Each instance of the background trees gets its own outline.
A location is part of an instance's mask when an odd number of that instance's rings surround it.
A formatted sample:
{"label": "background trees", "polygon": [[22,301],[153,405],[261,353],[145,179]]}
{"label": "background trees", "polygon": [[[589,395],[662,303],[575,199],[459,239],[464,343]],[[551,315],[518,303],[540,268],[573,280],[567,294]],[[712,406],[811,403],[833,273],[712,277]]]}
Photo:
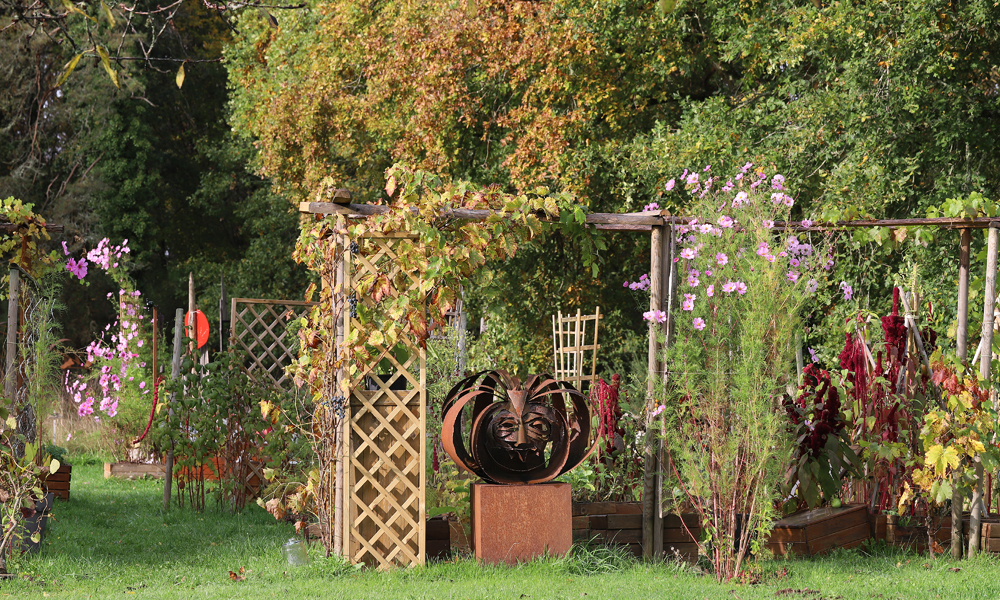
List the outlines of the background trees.
{"label": "background trees", "polygon": [[[295,296],[304,281],[284,259],[295,229],[295,201],[322,198],[333,187],[349,187],[360,201],[380,201],[384,170],[398,160],[450,177],[517,190],[541,184],[571,191],[592,210],[638,211],[650,201],[680,212],[664,185],[686,168],[712,163],[715,174],[731,173],[748,161],[783,173],[798,185],[797,213],[826,219],[922,215],[956,197],[964,207],[972,192],[997,195],[997,8],[987,1],[897,0],[859,2],[711,1],[506,2],[498,0],[357,2],[314,0],[298,11],[217,11],[189,2],[148,21],[169,24],[158,34],[147,25],[134,26],[123,49],[109,60],[122,88],[115,87],[97,54],[87,53],[61,88],[54,84],[85,43],[63,43],[22,25],[4,30],[0,42],[8,83],[0,93],[0,115],[7,134],[0,143],[0,186],[70,225],[77,242],[103,235],[132,238],[141,250],[139,282],[159,304],[177,303],[180,277],[193,268],[205,282],[224,274],[248,294]],[[640,310],[619,284],[644,272],[646,243],[642,236],[608,235],[596,280],[572,241],[555,235],[538,240],[512,264],[497,266],[496,288],[518,292],[472,291],[470,305],[526,336],[545,335],[548,311],[600,304],[609,312],[609,331],[633,331]],[[946,330],[954,239],[874,231],[845,240],[841,250],[873,258],[862,273],[855,260],[841,260],[838,275],[876,310],[887,300],[886,286],[918,269]],[[121,17],[113,28],[98,4],[76,4],[97,22],[68,12],[77,39],[97,44],[123,28]],[[150,62],[114,60],[136,54],[156,36]],[[185,58],[183,87],[177,87],[179,66]]]}

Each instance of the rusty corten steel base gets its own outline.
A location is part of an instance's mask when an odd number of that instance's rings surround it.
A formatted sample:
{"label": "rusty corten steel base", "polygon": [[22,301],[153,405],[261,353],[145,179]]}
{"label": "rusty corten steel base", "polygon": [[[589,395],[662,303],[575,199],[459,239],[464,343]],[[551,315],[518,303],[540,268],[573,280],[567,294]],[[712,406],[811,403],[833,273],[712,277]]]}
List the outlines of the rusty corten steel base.
{"label": "rusty corten steel base", "polygon": [[471,492],[472,544],[477,560],[492,563],[504,562],[511,565],[545,555],[562,556],[568,552],[572,543],[572,504],[571,485],[562,482],[528,485],[473,484]]}

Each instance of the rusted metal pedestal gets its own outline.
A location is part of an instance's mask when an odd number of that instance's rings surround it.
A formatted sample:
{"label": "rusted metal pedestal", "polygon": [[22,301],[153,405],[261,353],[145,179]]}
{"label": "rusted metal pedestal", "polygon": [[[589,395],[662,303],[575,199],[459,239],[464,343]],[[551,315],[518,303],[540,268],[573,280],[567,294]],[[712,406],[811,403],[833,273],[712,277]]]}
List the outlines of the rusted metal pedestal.
{"label": "rusted metal pedestal", "polygon": [[571,488],[568,483],[547,483],[530,485],[473,484],[471,492],[472,544],[476,558],[484,562],[514,564],[520,561],[527,561],[546,554],[560,556],[568,552],[572,543],[572,501]]}

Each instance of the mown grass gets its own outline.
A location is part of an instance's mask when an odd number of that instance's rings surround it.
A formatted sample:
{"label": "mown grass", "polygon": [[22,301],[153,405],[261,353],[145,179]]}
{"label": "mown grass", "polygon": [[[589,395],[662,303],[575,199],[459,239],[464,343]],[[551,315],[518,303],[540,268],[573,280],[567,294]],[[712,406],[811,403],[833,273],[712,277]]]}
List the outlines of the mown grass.
{"label": "mown grass", "polygon": [[[211,508],[202,514],[176,508],[161,511],[162,482],[103,480],[102,465],[74,465],[72,501],[58,504],[41,553],[22,562],[20,578],[0,583],[0,598],[323,598],[480,599],[516,600],[629,598],[790,599],[881,599],[1000,598],[1000,562],[990,555],[954,564],[877,547],[870,555],[853,551],[813,560],[771,561],[758,564],[763,580],[757,585],[718,585],[712,578],[672,564],[646,564],[623,559],[620,554],[600,549],[581,549],[570,558],[539,560],[512,568],[479,565],[468,559],[384,572],[358,570],[338,560],[324,560],[318,548],[312,548],[312,564],[297,568],[287,566],[280,547],[293,534],[290,525],[279,523],[254,505],[238,516]],[[242,580],[234,581],[229,572],[241,573]]]}

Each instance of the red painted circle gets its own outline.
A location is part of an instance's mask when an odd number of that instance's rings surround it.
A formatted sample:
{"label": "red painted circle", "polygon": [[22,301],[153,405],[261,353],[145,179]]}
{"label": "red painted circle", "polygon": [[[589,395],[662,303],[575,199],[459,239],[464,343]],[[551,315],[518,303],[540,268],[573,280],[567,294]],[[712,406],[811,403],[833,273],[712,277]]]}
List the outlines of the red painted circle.
{"label": "red painted circle", "polygon": [[188,338],[192,338],[196,337],[197,347],[200,348],[207,343],[209,336],[209,325],[206,315],[198,309],[195,313],[195,325],[197,336],[191,331],[191,314],[189,311],[185,317],[185,323],[186,329],[185,333]]}

